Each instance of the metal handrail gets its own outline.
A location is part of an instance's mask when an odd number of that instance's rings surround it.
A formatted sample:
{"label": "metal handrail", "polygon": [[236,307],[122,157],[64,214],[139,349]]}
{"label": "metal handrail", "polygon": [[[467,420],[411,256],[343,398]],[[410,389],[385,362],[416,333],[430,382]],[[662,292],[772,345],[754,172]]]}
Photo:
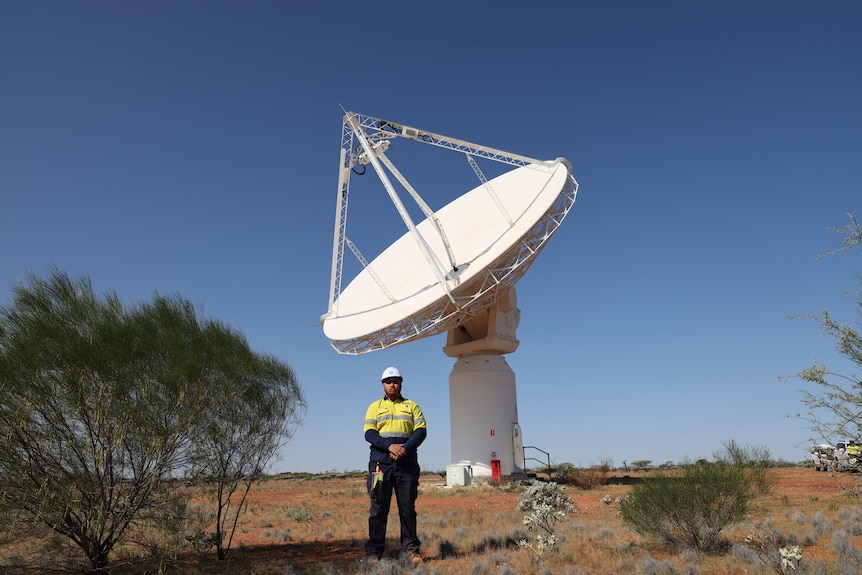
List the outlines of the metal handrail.
{"label": "metal handrail", "polygon": [[[546,455],[547,459],[546,467],[549,469],[551,468],[550,457],[549,453],[535,446],[524,446],[524,449],[534,449]],[[526,461],[531,460],[536,461],[540,463],[546,463],[534,457],[528,457],[524,456],[524,468],[526,471]]]}

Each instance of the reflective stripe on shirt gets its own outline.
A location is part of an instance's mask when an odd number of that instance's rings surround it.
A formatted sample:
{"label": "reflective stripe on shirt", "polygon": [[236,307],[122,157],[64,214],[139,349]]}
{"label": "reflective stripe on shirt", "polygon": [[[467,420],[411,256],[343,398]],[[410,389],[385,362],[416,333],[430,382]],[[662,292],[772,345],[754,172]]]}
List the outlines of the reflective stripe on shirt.
{"label": "reflective stripe on shirt", "polygon": [[408,399],[403,399],[392,401],[386,397],[371,404],[367,411],[363,431],[376,430],[383,438],[408,438],[416,428],[424,428],[426,425],[424,416],[416,403]]}

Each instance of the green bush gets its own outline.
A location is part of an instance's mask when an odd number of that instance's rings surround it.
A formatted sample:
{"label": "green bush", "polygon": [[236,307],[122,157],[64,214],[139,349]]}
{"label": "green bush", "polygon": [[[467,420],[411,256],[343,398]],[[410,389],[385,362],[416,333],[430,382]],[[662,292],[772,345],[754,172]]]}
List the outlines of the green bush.
{"label": "green bush", "polygon": [[703,551],[714,551],[722,547],[721,532],[728,526],[743,519],[750,512],[754,499],[769,492],[774,482],[767,463],[761,460],[757,462],[740,458],[735,444],[731,444],[728,458],[684,464],[680,470],[657,472],[655,476],[646,478],[632,489],[629,496],[618,503],[623,521],[642,535],[653,537],[672,548],[688,548]]}

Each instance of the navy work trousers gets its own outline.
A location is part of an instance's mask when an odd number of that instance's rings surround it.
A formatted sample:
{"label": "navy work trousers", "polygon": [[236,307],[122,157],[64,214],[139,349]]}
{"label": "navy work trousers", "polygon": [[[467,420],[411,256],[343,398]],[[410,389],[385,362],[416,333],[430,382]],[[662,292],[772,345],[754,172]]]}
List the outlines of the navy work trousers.
{"label": "navy work trousers", "polygon": [[[388,515],[390,510],[391,498],[394,490],[400,521],[400,540],[402,552],[419,554],[420,550],[420,541],[417,535],[417,517],[415,506],[418,491],[420,468],[417,461],[397,463],[393,462],[380,463],[380,469],[384,474],[383,496],[379,504],[371,499],[368,522],[369,532],[369,539],[366,545],[366,556],[382,557],[385,547]],[[370,462],[367,483],[369,497],[371,492],[372,475],[378,463]]]}

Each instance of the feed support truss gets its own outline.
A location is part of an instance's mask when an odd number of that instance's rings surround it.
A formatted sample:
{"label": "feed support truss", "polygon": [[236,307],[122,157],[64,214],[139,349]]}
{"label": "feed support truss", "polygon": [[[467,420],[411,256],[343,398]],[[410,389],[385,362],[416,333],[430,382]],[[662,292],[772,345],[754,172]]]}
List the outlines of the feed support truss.
{"label": "feed support truss", "polygon": [[[568,170],[566,181],[552,205],[523,235],[481,271],[463,283],[447,285],[446,269],[435,256],[425,251],[428,266],[432,266],[446,295],[423,309],[364,335],[347,339],[330,339],[333,348],[341,354],[360,354],[382,349],[412,340],[436,335],[458,326],[461,321],[476,315],[494,304],[498,296],[520,279],[549,239],[561,224],[575,201],[578,185],[572,176],[570,164],[561,158],[553,161],[539,160],[444,136],[368,116],[347,112],[343,121],[328,310],[321,321],[338,316],[339,299],[342,289],[344,254],[345,245],[352,250],[367,271],[373,274],[365,260],[352,245],[346,234],[351,173],[370,164],[377,172],[411,232],[416,233],[397,196],[382,171],[381,162],[391,170],[395,169],[384,155],[390,141],[400,137],[466,154],[482,185],[488,185],[472,157],[487,159],[516,167],[533,166],[552,168],[562,162]],[[395,170],[395,175],[411,194],[415,193]],[[421,207],[425,203],[414,194],[414,198]],[[379,281],[381,289],[385,291],[385,286]],[[434,214],[425,213],[433,220]],[[420,236],[416,242],[424,243]]]}

